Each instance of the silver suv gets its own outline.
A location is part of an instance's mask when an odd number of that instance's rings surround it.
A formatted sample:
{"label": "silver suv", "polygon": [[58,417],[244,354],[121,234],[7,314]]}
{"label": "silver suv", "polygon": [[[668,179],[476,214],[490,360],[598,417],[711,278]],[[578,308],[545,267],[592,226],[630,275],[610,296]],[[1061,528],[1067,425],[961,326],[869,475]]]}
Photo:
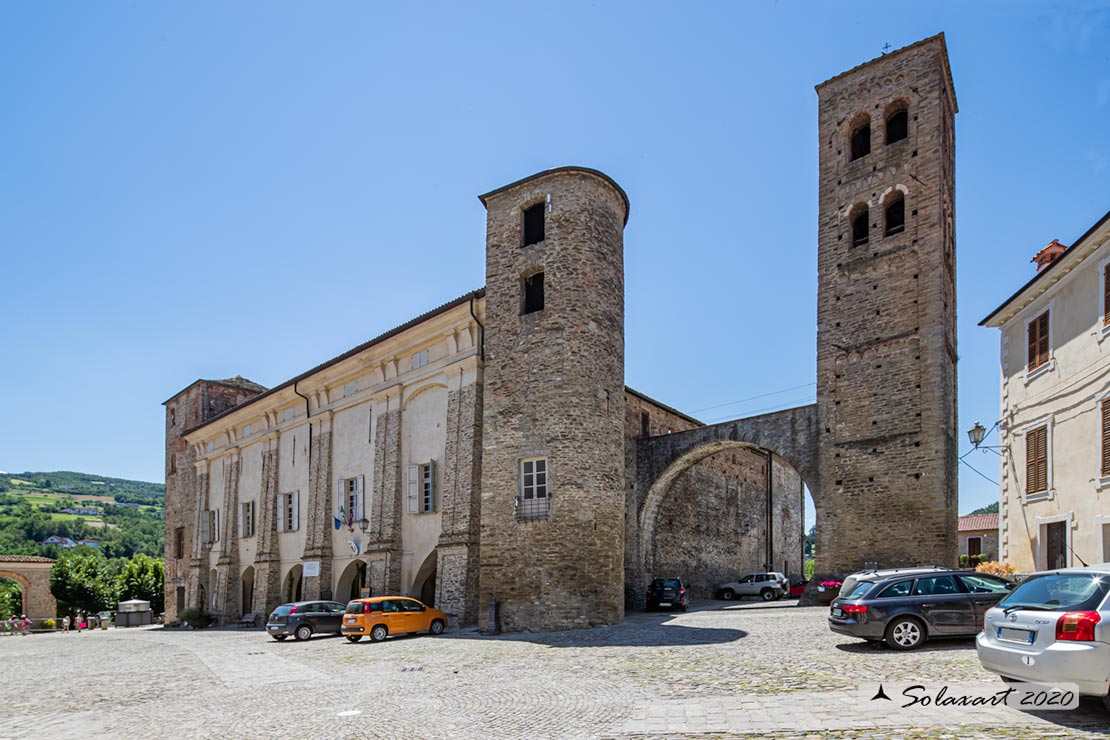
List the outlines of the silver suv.
{"label": "silver suv", "polygon": [[748,574],[732,582],[724,583],[718,587],[717,592],[720,598],[726,600],[731,600],[745,596],[758,596],[765,601],[777,600],[789,591],[789,582],[782,573],[772,572]]}
{"label": "silver suv", "polygon": [[977,639],[977,651],[982,666],[1006,679],[1045,683],[1064,682],[1077,684],[1081,694],[1101,697],[1110,710],[1110,563],[1035,574],[1023,582],[995,607],[985,613],[982,630]]}

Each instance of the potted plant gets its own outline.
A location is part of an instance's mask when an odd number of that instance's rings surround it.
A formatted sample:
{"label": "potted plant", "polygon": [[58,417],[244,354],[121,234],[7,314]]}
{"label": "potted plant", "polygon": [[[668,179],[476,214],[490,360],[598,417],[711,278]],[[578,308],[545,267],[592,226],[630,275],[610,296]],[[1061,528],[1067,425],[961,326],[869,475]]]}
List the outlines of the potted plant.
{"label": "potted plant", "polygon": [[179,614],[179,618],[188,626],[195,628],[203,628],[209,626],[212,621],[212,616],[210,612],[197,608],[189,608],[184,610]]}
{"label": "potted plant", "polygon": [[822,603],[829,603],[836,598],[843,584],[840,580],[824,580],[819,582],[818,587],[818,601]]}

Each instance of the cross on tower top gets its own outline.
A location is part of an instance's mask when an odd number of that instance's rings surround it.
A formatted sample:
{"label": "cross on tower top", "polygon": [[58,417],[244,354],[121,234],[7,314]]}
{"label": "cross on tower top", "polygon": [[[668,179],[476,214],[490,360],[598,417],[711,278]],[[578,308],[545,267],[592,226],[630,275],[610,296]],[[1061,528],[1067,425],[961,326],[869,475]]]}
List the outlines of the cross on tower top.
{"label": "cross on tower top", "polygon": [[889,43],[885,43],[883,47],[882,46],[883,54],[884,56],[891,47]]}

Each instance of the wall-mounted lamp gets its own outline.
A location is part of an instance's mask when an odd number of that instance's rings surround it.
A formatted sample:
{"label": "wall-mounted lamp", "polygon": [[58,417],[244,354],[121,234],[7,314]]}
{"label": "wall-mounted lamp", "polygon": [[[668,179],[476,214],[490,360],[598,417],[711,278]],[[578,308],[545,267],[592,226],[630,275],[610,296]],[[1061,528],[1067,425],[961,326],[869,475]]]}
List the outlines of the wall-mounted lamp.
{"label": "wall-mounted lamp", "polygon": [[361,531],[365,534],[368,529],[370,525],[370,521],[364,517],[358,521],[358,525]]}
{"label": "wall-mounted lamp", "polygon": [[982,442],[986,433],[986,430],[977,420],[973,426],[968,431],[968,436],[971,443],[977,449]]}

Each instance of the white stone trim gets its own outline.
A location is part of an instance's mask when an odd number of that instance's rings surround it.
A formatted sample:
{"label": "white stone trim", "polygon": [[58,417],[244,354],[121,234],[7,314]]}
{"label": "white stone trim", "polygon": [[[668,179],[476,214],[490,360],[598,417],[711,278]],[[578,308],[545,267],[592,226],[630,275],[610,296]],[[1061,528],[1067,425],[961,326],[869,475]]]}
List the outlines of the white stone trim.
{"label": "white stone trim", "polygon": [[1065,544],[1066,567],[1071,567],[1073,558],[1072,523],[1074,516],[1073,512],[1059,515],[1046,517],[1036,517],[1034,521],[1036,526],[1036,540],[1035,561],[1037,570],[1048,570],[1046,549],[1047,541],[1042,536],[1042,532],[1047,525],[1059,522],[1064,522],[1068,525],[1065,528],[1066,537]]}
{"label": "white stone trim", "polygon": [[[1023,438],[1031,430],[1044,426],[1046,427],[1046,442],[1047,462],[1046,479],[1047,487],[1045,491],[1041,491],[1031,494],[1027,493],[1028,480],[1023,478],[1021,484],[1022,493],[1020,497],[1022,504],[1055,499],[1055,492],[1053,482],[1053,452],[1054,414],[1024,424],[1015,432],[1014,437]],[[1027,460],[1023,451],[1022,468],[1027,472]]]}
{"label": "white stone trim", "polygon": [[1108,542],[1104,539],[1106,526],[1110,526],[1110,515],[1099,515],[1094,518],[1097,536],[1096,540],[1098,549],[1096,553],[1100,562],[1106,563],[1110,561],[1105,559],[1105,555]]}
{"label": "white stone trim", "polygon": [[[1048,301],[1047,305],[1034,313],[1023,322],[1024,331],[1023,335],[1025,352],[1026,353],[1024,365],[1026,369],[1022,379],[1027,384],[1036,378],[1055,370],[1054,345],[1053,341],[1054,337],[1053,325],[1055,320],[1054,297]],[[1049,315],[1048,338],[1048,361],[1032,371],[1028,370],[1029,359],[1028,354],[1028,335],[1029,325],[1047,311]]]}
{"label": "white stone trim", "polygon": [[1098,262],[1097,284],[1098,304],[1100,310],[1096,316],[1095,324],[1096,328],[1094,333],[1099,344],[1108,336],[1110,336],[1110,325],[1102,323],[1107,310],[1106,299],[1104,284],[1106,267],[1110,266],[1110,256]]}

